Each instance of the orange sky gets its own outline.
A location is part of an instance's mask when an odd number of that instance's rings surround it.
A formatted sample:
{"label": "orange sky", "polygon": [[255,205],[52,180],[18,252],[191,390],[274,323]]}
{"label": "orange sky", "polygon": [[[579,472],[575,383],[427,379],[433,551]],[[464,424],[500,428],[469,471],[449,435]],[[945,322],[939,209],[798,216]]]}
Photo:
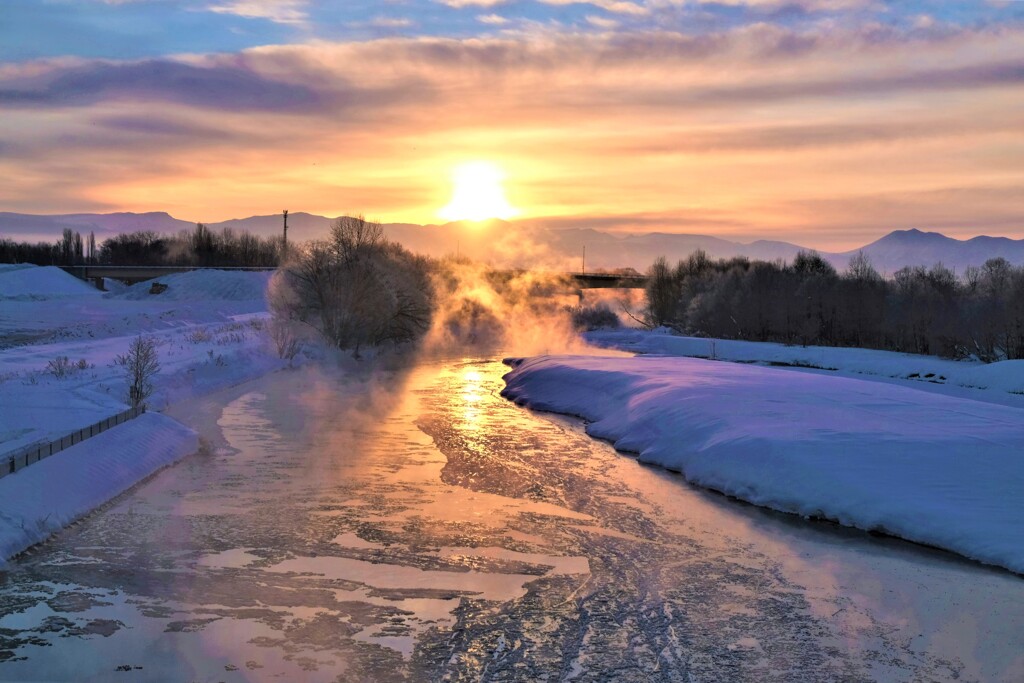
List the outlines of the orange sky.
{"label": "orange sky", "polygon": [[1024,29],[1016,27],[958,28],[939,33],[871,32],[864,27],[824,27],[808,32],[761,24],[696,37],[655,30],[636,35],[548,31],[464,39],[431,37],[312,42],[144,60],[59,59],[0,64],[0,92],[30,92],[39,96],[1,99],[0,210],[40,213],[163,210],[186,220],[215,221],[288,209],[330,215],[358,212],[390,222],[434,223],[451,197],[450,171],[461,162],[484,160],[502,167],[507,197],[522,219],[549,219],[552,224],[620,230],[698,232],[743,239],[784,239],[824,249],[852,248],[893,229],[916,227],[962,237],[985,233],[1024,238]]}

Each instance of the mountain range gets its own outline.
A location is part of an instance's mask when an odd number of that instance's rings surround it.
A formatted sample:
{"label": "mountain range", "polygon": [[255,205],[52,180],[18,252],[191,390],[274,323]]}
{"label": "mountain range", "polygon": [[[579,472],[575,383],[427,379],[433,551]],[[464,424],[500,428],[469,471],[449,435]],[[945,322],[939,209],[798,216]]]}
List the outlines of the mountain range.
{"label": "mountain range", "polygon": [[[582,228],[550,229],[537,222],[510,222],[494,220],[483,223],[456,222],[440,225],[384,224],[385,235],[415,251],[435,256],[456,253],[503,266],[543,266],[570,270],[632,267],[643,271],[660,255],[674,261],[701,248],[714,258],[727,258],[740,255],[762,260],[790,260],[807,247],[786,242],[762,240],[744,243],[707,235],[675,233],[618,234]],[[906,265],[930,266],[939,262],[962,273],[967,266],[983,264],[989,258],[1002,257],[1017,265],[1024,265],[1024,240],[984,236],[961,241],[938,233],[913,229],[894,231],[858,249],[842,252],[818,252],[839,269],[845,268],[853,255],[862,251],[880,272],[891,273]],[[117,233],[144,230],[171,234],[194,228],[194,223],[178,219],[165,212],[41,215],[0,212],[0,237],[34,241],[53,241],[65,227],[84,233],[95,232],[98,242]],[[298,242],[327,236],[333,218],[299,212],[288,215],[289,239]],[[207,224],[212,230],[230,229],[268,236],[281,234],[282,216],[273,214]]]}

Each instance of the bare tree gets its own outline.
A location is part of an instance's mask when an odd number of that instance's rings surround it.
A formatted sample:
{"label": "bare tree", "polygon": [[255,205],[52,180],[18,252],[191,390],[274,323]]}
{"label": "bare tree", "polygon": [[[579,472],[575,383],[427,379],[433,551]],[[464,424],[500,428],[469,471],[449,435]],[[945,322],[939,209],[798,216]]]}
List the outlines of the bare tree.
{"label": "bare tree", "polygon": [[146,400],[152,395],[154,388],[152,381],[160,368],[157,353],[157,345],[154,339],[140,335],[132,341],[126,354],[115,356],[115,363],[124,369],[128,386],[127,393],[128,402],[134,408],[145,405]]}
{"label": "bare tree", "polygon": [[331,227],[331,244],[339,258],[346,262],[351,262],[379,247],[384,240],[382,227],[379,221],[367,221],[363,215],[344,216],[335,220]]}
{"label": "bare tree", "polygon": [[415,340],[428,329],[433,309],[432,295],[427,262],[397,245],[384,240],[380,224],[358,216],[339,218],[332,227],[330,241],[311,242],[304,249],[292,251],[290,264],[282,270],[278,290],[270,299],[275,317],[300,321],[314,327],[326,339],[339,348],[351,350],[357,358],[362,348],[390,342],[397,344]]}
{"label": "bare tree", "polygon": [[680,303],[681,291],[681,284],[664,257],[659,257],[648,271],[648,277],[646,286],[647,310],[651,326],[656,327],[664,325],[669,325],[677,321],[676,313]]}
{"label": "bare tree", "polygon": [[269,326],[270,334],[279,358],[290,361],[296,356],[300,348],[300,344],[293,321],[282,318],[275,315],[270,322]]}

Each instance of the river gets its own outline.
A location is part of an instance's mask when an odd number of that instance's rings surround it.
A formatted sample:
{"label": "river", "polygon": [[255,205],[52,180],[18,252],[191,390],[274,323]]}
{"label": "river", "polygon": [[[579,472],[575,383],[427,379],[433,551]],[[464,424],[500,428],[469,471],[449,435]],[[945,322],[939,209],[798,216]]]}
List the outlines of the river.
{"label": "river", "polygon": [[312,367],[278,373],[170,411],[202,433],[204,450],[153,477],[15,561],[0,576],[0,681],[607,681],[1024,681],[1024,579],[935,550],[763,510],[690,487],[677,475],[644,466],[585,435],[578,421],[519,409],[499,396],[505,367],[491,358],[426,360],[394,370],[338,373]]}

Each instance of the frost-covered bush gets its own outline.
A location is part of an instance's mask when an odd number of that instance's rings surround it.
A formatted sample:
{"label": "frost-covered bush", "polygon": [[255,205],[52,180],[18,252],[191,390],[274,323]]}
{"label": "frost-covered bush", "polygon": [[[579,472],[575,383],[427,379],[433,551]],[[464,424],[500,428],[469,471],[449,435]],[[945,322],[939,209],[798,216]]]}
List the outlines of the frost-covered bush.
{"label": "frost-covered bush", "polygon": [[279,358],[290,361],[296,356],[300,348],[300,342],[295,329],[295,324],[291,321],[275,318],[270,321],[269,329],[272,342]]}
{"label": "frost-covered bush", "polygon": [[189,332],[185,337],[186,340],[194,344],[205,343],[212,340],[213,336],[209,331],[204,328],[198,328]]}
{"label": "frost-covered bush", "polygon": [[425,333],[430,324],[433,302],[427,261],[384,239],[380,224],[360,217],[342,217],[332,227],[331,240],[312,242],[300,252],[293,252],[291,262],[282,269],[272,284],[269,304],[276,319],[304,323],[314,328],[330,343],[340,349],[350,350],[358,357],[361,348],[390,343],[399,344],[416,340]]}
{"label": "frost-covered bush", "polygon": [[617,315],[604,301],[590,306],[582,305],[571,309],[571,317],[574,328],[581,331],[604,329],[615,329],[621,327],[621,321]]}
{"label": "frost-covered bush", "polygon": [[76,362],[71,362],[67,356],[58,356],[47,363],[47,371],[55,377],[61,379],[87,369],[91,367],[87,360],[81,359]]}

